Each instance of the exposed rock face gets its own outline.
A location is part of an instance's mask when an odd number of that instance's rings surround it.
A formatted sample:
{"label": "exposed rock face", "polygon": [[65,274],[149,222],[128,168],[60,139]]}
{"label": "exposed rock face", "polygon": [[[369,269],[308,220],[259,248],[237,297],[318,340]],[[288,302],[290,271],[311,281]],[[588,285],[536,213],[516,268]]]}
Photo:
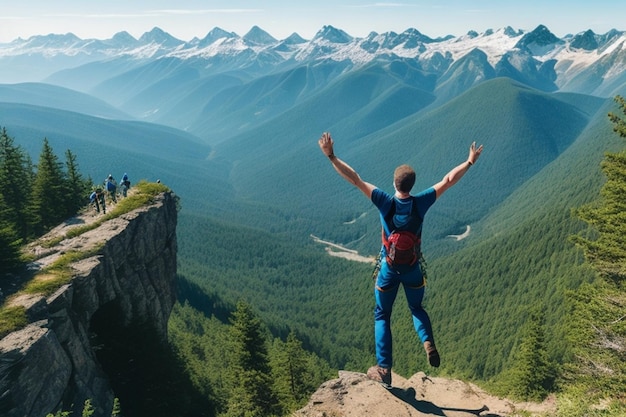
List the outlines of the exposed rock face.
{"label": "exposed rock face", "polygon": [[[69,250],[85,251],[99,246],[98,255],[71,264],[73,275],[72,281],[49,296],[20,296],[12,302],[26,306],[31,323],[25,328],[8,335],[0,341],[0,415],[8,417],[45,417],[47,413],[74,408],[74,415],[80,415],[85,400],[89,398],[96,409],[94,417],[110,416],[114,397],[108,376],[98,360],[95,350],[106,345],[106,340],[97,337],[94,321],[95,317],[111,326],[149,328],[164,343],[167,339],[167,322],[175,301],[176,257],[177,246],[176,235],[177,214],[176,197],[171,193],[163,193],[151,204],[106,222],[99,227],[72,239],[66,239],[51,249],[32,246],[33,252],[48,252],[36,262],[39,269],[55,260],[60,254]],[[64,234],[67,229],[94,220],[90,213],[52,231],[52,235]]]}

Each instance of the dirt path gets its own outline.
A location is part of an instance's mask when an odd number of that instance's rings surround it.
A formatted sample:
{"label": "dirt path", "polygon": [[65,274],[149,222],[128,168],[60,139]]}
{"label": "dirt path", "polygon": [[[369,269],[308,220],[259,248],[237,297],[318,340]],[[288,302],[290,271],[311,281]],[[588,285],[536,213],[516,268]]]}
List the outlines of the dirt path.
{"label": "dirt path", "polygon": [[469,235],[471,231],[471,226],[469,225],[467,225],[464,233],[457,235],[447,235],[446,237],[450,238],[454,238],[457,241],[464,239],[469,236]]}
{"label": "dirt path", "polygon": [[314,242],[322,244],[326,246],[326,252],[331,256],[339,257],[350,260],[359,262],[368,263],[374,263],[376,258],[370,257],[366,257],[361,255],[355,250],[349,249],[337,244],[327,241],[325,241],[311,234],[310,235]]}

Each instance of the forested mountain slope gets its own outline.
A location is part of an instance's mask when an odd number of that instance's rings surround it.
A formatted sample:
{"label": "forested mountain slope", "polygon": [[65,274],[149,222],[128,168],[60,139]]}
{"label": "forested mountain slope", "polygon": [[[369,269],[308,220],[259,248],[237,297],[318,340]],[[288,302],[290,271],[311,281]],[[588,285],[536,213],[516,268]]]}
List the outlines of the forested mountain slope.
{"label": "forested mountain slope", "polygon": [[441,330],[442,351],[447,352],[449,369],[465,370],[466,375],[481,379],[490,378],[512,366],[511,360],[522,341],[520,331],[534,310],[539,310],[545,322],[545,340],[551,360],[560,363],[571,355],[564,319],[572,307],[566,299],[566,291],[576,289],[583,282],[593,280],[593,274],[584,265],[581,251],[572,244],[570,237],[584,228],[583,223],[571,215],[573,209],[596,198],[598,190],[604,181],[599,166],[605,152],[618,150],[622,145],[612,132],[605,113],[611,108],[611,103],[606,103],[585,130],[569,148],[520,187],[488,215],[472,226],[472,232],[460,251],[432,262],[433,277],[430,287],[430,310]]}
{"label": "forested mountain slope", "polygon": [[57,109],[78,112],[84,114],[108,119],[129,120],[134,118],[103,101],[87,94],[50,84],[38,83],[21,83],[19,84],[0,84],[0,102],[27,104],[36,106],[53,107]]}
{"label": "forested mountain slope", "polygon": [[[472,170],[462,184],[447,193],[444,204],[435,205],[429,213],[429,224],[437,224],[436,232],[431,226],[426,228],[426,241],[444,239],[446,235],[460,233],[467,225],[483,217],[535,174],[558,157],[578,137],[604,100],[586,96],[564,96],[542,93],[505,78],[500,78],[482,84],[438,109],[427,113],[414,113],[382,128],[375,127],[365,131],[346,130],[344,126],[377,125],[371,119],[389,120],[383,110],[390,113],[392,108],[380,107],[381,111],[370,114],[353,112],[343,117],[328,110],[324,102],[340,98],[331,94],[333,88],[329,87],[328,95],[321,94],[249,134],[243,134],[216,148],[216,154],[233,161],[232,181],[238,195],[243,198],[283,207],[286,198],[299,216],[310,221],[312,229],[304,230],[303,234],[313,233],[336,243],[348,244],[369,254],[377,253],[375,243],[379,237],[377,214],[366,200],[337,176],[317,148],[317,138],[328,129],[336,139],[336,153],[350,163],[364,179],[389,191],[393,168],[402,163],[408,163],[415,167],[418,176],[415,189],[419,190],[437,182],[454,166],[465,159],[471,141],[484,144],[488,151],[479,169]],[[298,114],[309,114],[306,126],[299,122]],[[378,102],[374,94],[370,106]]]}

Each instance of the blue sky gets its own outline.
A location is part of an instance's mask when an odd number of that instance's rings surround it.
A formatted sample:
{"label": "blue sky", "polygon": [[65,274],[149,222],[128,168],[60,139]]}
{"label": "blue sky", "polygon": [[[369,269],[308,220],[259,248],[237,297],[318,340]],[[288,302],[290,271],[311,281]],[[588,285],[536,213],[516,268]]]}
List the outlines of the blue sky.
{"label": "blue sky", "polygon": [[620,0],[516,0],[476,0],[472,1],[452,0],[408,0],[386,1],[360,0],[269,0],[263,1],[245,0],[20,0],[3,2],[0,18],[0,42],[8,42],[17,38],[53,33],[62,34],[71,32],[83,39],[91,38],[106,39],[123,30],[137,37],[157,26],[179,39],[189,40],[195,37],[203,38],[214,26],[243,36],[255,24],[279,40],[296,32],[308,40],[325,25],[332,25],[355,37],[364,37],[370,32],[403,31],[412,27],[433,38],[450,34],[457,36],[465,34],[470,30],[482,31],[509,26],[518,29],[531,30],[542,23],[559,37],[589,29],[601,35],[611,29],[626,30],[626,0]]}

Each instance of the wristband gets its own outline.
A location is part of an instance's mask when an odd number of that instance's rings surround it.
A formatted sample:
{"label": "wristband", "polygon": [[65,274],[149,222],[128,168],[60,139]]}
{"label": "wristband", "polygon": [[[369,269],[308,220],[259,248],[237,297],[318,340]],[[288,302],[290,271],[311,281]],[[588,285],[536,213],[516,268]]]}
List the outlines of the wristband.
{"label": "wristband", "polygon": [[474,165],[473,164],[470,160],[467,160],[467,162],[469,165],[470,166]]}

